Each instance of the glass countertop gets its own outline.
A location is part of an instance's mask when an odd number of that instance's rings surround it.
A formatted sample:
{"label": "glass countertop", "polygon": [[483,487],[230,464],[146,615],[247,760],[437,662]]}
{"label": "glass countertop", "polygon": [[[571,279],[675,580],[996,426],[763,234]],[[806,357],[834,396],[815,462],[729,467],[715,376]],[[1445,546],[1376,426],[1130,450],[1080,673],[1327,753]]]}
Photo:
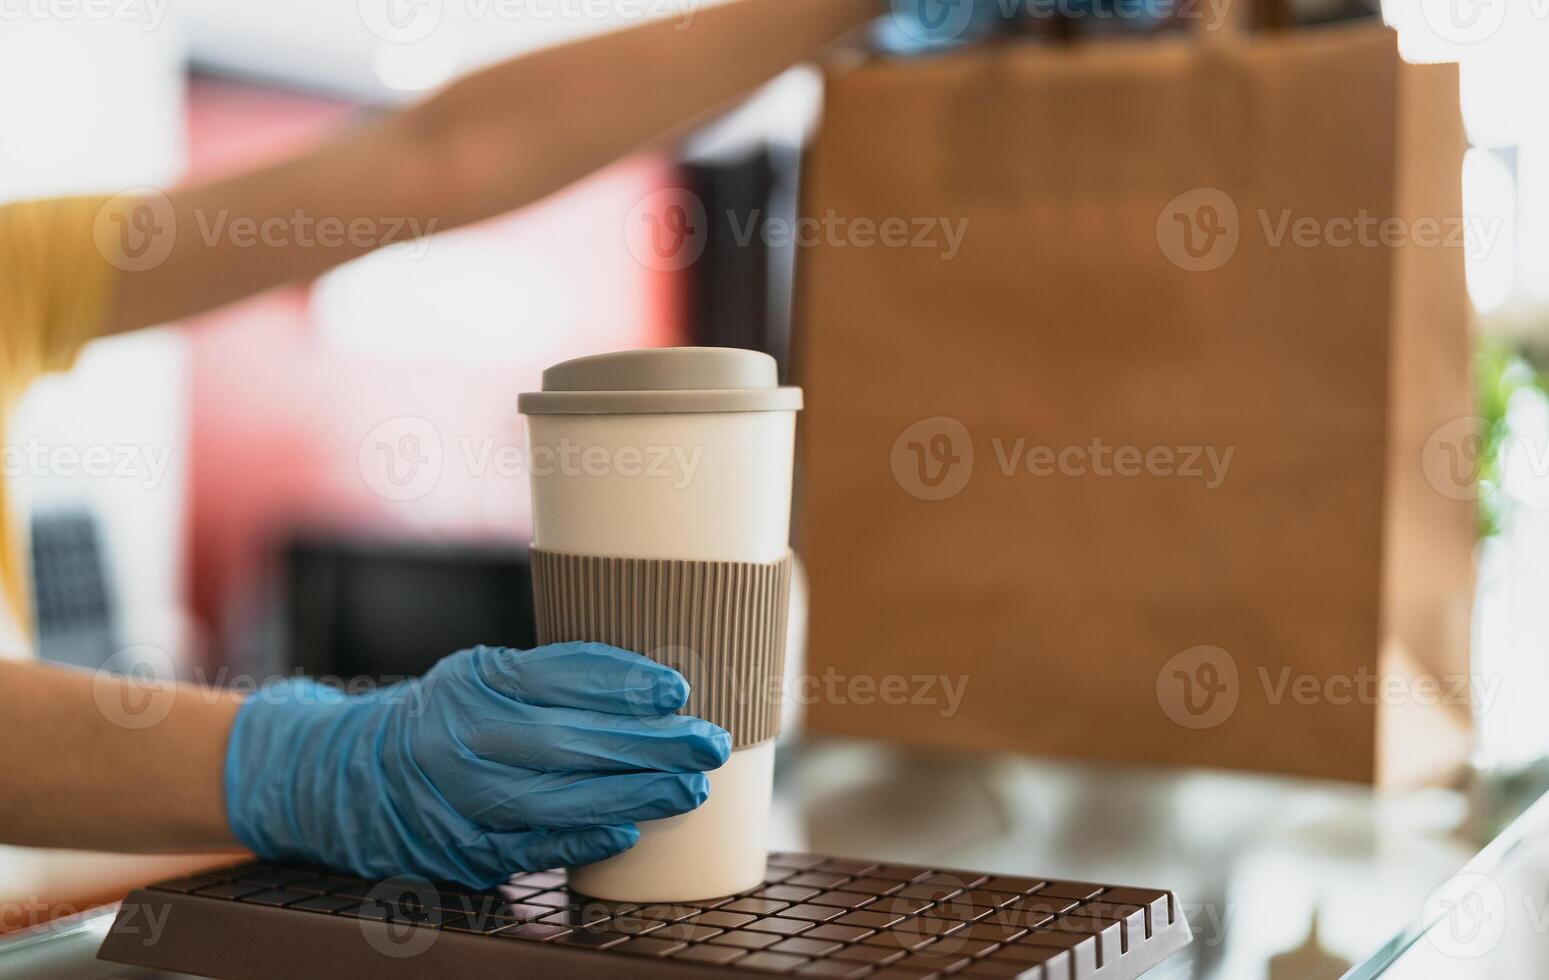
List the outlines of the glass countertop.
{"label": "glass countertop", "polygon": [[[1389,794],[1345,783],[1201,770],[1131,769],[1012,756],[925,752],[872,743],[815,741],[783,754],[776,814],[776,845],[817,852],[1171,889],[1183,901],[1195,935],[1194,945],[1152,972],[1157,978],[1297,978],[1379,976],[1423,947],[1445,954],[1461,976],[1468,961],[1488,959],[1489,930],[1469,943],[1439,939],[1432,926],[1469,937],[1471,916],[1494,913],[1503,898],[1530,932],[1537,918],[1509,871],[1536,840],[1549,840],[1549,767],[1513,774],[1472,772],[1454,787]],[[1532,975],[1549,975],[1548,953],[1538,966]]]}
{"label": "glass countertop", "polygon": [[[1310,978],[1549,975],[1549,907],[1541,888],[1549,861],[1549,765],[1507,774],[1474,772],[1454,787],[1392,794],[1340,783],[1199,770],[1128,769],[1017,756],[925,751],[872,742],[810,739],[781,750],[772,836],[774,848],[1000,872],[1166,888],[1178,893],[1194,930],[1195,943],[1151,972],[1150,977],[1306,980]],[[0,980],[148,980],[173,976],[98,963],[93,956],[112,914],[104,910],[0,941]]]}

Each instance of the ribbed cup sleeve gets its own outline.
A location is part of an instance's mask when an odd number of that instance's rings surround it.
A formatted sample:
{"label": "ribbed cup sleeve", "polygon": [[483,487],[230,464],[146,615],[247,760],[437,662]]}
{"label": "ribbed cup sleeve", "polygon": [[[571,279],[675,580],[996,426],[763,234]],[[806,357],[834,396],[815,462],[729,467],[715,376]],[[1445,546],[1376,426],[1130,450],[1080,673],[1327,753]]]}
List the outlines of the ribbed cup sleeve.
{"label": "ribbed cup sleeve", "polygon": [[538,638],[541,644],[580,641],[601,642],[636,652],[680,670],[691,684],[691,696],[683,711],[721,726],[731,732],[736,749],[768,741],[778,735],[791,574],[791,554],[774,563],[710,562],[589,556],[532,548],[532,559]]}

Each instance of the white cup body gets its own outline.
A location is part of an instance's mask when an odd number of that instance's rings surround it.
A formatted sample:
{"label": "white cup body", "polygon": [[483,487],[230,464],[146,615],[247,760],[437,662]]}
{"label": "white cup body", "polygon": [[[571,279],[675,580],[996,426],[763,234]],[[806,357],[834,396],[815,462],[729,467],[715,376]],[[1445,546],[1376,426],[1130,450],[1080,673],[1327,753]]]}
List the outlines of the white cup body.
{"label": "white cup body", "polygon": [[683,560],[773,562],[788,551],[795,422],[794,411],[663,415],[528,415],[529,451],[533,500],[534,542],[539,548],[583,554]]}
{"label": "white cup body", "polygon": [[[646,415],[553,414],[527,416],[535,546],[544,549],[586,555],[702,561],[775,562],[788,551],[795,424],[794,411]],[[701,808],[688,814],[640,825],[640,842],[629,851],[600,863],[570,871],[571,887],[584,894],[613,901],[673,902],[722,896],[753,888],[763,880],[772,784],[774,742],[770,741],[736,750],[725,767],[709,774],[711,796]]]}

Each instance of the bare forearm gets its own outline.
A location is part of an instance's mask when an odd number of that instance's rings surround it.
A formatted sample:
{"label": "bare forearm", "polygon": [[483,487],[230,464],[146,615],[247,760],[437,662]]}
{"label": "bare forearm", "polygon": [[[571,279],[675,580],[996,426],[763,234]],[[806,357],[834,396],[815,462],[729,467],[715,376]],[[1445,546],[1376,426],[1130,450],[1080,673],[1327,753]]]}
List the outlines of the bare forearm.
{"label": "bare forearm", "polygon": [[[125,275],[108,330],[118,331],[186,316],[285,282],[309,277],[385,244],[474,222],[531,203],[628,154],[691,124],[863,23],[880,9],[879,0],[740,0],[684,18],[658,21],[503,63],[462,79],[426,102],[363,127],[295,160],[219,182],[172,192],[162,225],[176,228],[168,257]],[[248,244],[233,241],[240,221]],[[272,241],[262,240],[265,227],[279,229]]]}
{"label": "bare forearm", "polygon": [[404,122],[434,132],[449,173],[455,176],[464,213],[446,218],[470,219],[516,207],[545,195],[703,117],[876,15],[879,0],[741,0],[702,12],[686,24],[672,19],[550,50],[470,76],[406,116]]}
{"label": "bare forearm", "polygon": [[0,662],[0,729],[0,844],[124,851],[197,850],[235,847],[226,819],[222,781],[226,744],[239,703],[233,695],[185,686],[148,687],[119,678],[26,663]]}

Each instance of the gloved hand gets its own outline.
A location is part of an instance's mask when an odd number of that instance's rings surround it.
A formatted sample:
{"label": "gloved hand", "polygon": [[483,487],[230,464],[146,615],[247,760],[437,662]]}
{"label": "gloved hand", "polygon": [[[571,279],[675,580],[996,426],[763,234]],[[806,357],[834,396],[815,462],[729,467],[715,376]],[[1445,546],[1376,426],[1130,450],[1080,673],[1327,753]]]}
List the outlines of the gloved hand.
{"label": "gloved hand", "polygon": [[516,872],[587,864],[626,850],[639,839],[634,821],[658,819],[694,810],[709,796],[705,771],[721,767],[730,755],[729,733],[703,720],[673,714],[687,702],[688,686],[679,673],[635,654],[598,644],[564,644],[527,651],[481,647],[447,657],[423,677],[355,697],[302,678],[283,681],[256,692],[239,710],[226,754],[225,789],[229,821],[237,839],[265,860],[300,859],[378,879],[409,873],[478,888],[492,887]]}
{"label": "gloved hand", "polygon": [[1059,32],[1091,35],[1153,31],[1173,20],[1184,22],[1204,16],[1202,10],[1187,11],[1181,0],[1022,0],[881,0],[884,15],[875,25],[872,42],[880,51],[895,55],[927,54],[1021,32],[1049,34]]}

